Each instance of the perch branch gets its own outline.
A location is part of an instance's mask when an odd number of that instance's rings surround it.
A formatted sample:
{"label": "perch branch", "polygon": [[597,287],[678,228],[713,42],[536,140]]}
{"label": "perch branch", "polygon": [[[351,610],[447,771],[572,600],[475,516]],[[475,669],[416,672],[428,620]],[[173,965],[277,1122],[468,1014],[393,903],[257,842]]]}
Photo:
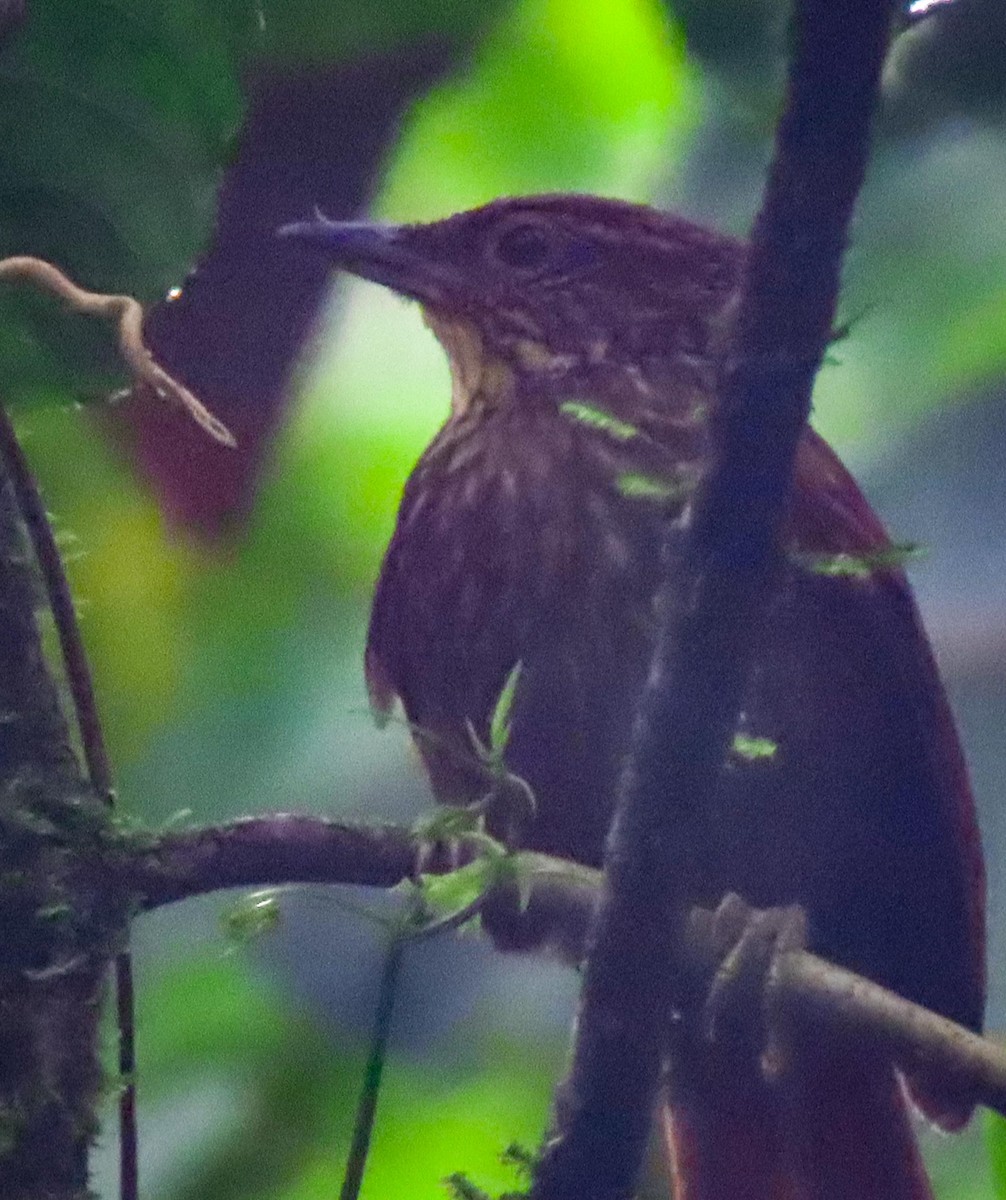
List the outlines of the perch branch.
{"label": "perch branch", "polygon": [[[345,884],[390,888],[414,875],[418,850],[416,834],[407,828],[359,826],[310,815],[278,814],[244,819],[219,826],[166,833],[152,840],[129,834],[121,851],[94,867],[105,887],[130,892],[145,911],[218,889],[298,883]],[[844,1033],[859,1046],[864,1038],[874,1041],[912,1076],[933,1074],[977,1102],[1006,1115],[1006,1049],[810,952],[800,950],[779,956],[771,980],[773,1009],[813,1030],[825,1027]],[[542,855],[516,854],[516,872],[530,883],[538,920],[546,914],[550,926],[570,932],[562,944],[580,943],[603,890],[601,872]],[[711,912],[689,921],[687,967],[702,991],[707,990],[719,965]],[[441,874],[477,857],[480,841],[461,838],[452,850],[423,855],[423,871]]]}
{"label": "perch branch", "polygon": [[[246,818],[213,827],[164,833],[147,845],[112,859],[107,868],[114,874],[114,885],[137,897],[139,907],[147,911],[193,896],[232,887],[259,887],[292,883],[337,883],[389,888],[413,876],[417,859],[417,842],[412,832],[394,828],[357,826],[308,815],[282,813]],[[433,860],[427,870],[446,869]]]}
{"label": "perch branch", "polygon": [[236,442],[229,429],[203,405],[193,393],[161,367],[153,358],[143,341],[143,308],[135,298],[125,295],[95,293],[79,287],[50,262],[30,256],[16,256],[0,260],[0,278],[25,280],[63,300],[77,313],[117,321],[119,350],[138,388],[149,390],[158,397],[181,406],[208,435],[223,445],[234,447]]}

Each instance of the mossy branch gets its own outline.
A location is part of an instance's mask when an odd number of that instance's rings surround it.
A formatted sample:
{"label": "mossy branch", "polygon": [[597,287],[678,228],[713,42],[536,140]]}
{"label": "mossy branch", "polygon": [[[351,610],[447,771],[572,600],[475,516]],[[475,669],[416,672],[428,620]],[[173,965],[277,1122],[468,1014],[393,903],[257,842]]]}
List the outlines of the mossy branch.
{"label": "mossy branch", "polygon": [[96,1129],[95,1110],[101,1077],[97,1051],[98,1004],[105,972],[120,943],[128,897],[114,895],[92,878],[79,875],[80,855],[96,851],[109,827],[108,808],[83,778],[42,649],[35,611],[39,597],[33,563],[10,477],[0,459],[0,741],[0,1012],[4,1013],[0,1041],[0,1194],[7,1200],[82,1200],[87,1194],[87,1149]]}

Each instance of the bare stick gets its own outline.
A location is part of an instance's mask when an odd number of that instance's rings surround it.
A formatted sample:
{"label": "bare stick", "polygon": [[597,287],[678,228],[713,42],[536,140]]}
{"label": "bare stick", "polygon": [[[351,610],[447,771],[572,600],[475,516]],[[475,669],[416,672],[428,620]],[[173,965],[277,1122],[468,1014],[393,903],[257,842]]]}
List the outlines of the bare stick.
{"label": "bare stick", "polygon": [[138,387],[152,391],[158,397],[181,406],[214,440],[229,447],[236,447],[236,441],[229,429],[203,405],[193,393],[161,367],[153,358],[143,341],[143,308],[135,298],[125,295],[96,293],[82,289],[52,264],[44,260],[28,256],[15,256],[0,261],[0,278],[24,280],[54,294],[80,314],[104,318],[117,322],[120,353]]}
{"label": "bare stick", "polygon": [[772,1002],[781,1014],[809,1029],[835,1029],[860,1049],[865,1041],[874,1043],[911,1078],[938,1080],[941,1094],[958,1093],[968,1103],[981,1104],[1006,1116],[1006,1048],[807,951],[781,955],[775,964]]}
{"label": "bare stick", "polygon": [[358,1106],[349,1155],[339,1200],[358,1200],[368,1157],[376,1117],[377,1105],[390,1034],[397,988],[407,937],[405,931],[395,931],[387,950],[379,986],[378,997],[362,1091]]}

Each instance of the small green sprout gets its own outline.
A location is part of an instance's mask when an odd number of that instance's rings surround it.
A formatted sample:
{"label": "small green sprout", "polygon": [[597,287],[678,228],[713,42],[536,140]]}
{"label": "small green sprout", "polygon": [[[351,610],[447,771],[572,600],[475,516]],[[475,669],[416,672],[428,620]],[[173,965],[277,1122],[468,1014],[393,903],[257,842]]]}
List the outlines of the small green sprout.
{"label": "small green sprout", "polygon": [[800,553],[793,555],[794,560],[814,574],[839,578],[867,579],[876,572],[899,567],[926,554],[925,548],[916,543],[901,543],[860,555],[841,553],[829,555],[822,554]]}
{"label": "small green sprout", "polygon": [[447,923],[452,924],[459,920],[463,922],[476,915],[484,897],[498,882],[501,874],[499,861],[490,856],[480,856],[472,862],[447,873],[438,875],[422,874],[414,887],[413,897],[418,903],[421,916],[417,923],[418,930]]}
{"label": "small green sprout", "polygon": [[515,698],[523,667],[522,661],[518,660],[508,674],[494,706],[489,723],[489,740],[487,745],[482,742],[471,721],[467,722],[469,736],[477,756],[493,775],[506,775],[504,758],[512,732],[511,719]]}
{"label": "small green sprout", "polygon": [[764,761],[773,759],[778,751],[778,742],[766,737],[759,737],[738,733],[734,738],[731,749],[733,754],[747,761]]}
{"label": "small green sprout", "polygon": [[234,946],[245,946],[261,936],[276,930],[282,917],[278,889],[265,889],[253,892],[241,898],[226,911],[221,918],[225,934]]}
{"label": "small green sprout", "polygon": [[490,751],[495,759],[501,760],[509,743],[511,732],[511,717],[517,689],[523,667],[522,661],[518,660],[508,674],[495,706],[490,722]]}
{"label": "small green sprout", "polygon": [[576,421],[606,434],[616,440],[622,442],[628,441],[640,435],[640,430],[635,426],[616,417],[601,407],[580,401],[568,401],[560,404],[560,412]]}
{"label": "small green sprout", "polygon": [[619,493],[626,498],[662,501],[683,499],[692,489],[691,485],[679,479],[675,479],[639,472],[627,471],[617,474],[615,485]]}

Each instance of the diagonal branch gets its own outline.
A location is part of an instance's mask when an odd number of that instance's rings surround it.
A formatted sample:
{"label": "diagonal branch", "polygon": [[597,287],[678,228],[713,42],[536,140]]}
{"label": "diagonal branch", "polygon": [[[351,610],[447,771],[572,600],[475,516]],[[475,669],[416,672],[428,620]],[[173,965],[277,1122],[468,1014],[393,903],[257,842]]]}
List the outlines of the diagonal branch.
{"label": "diagonal branch", "polygon": [[656,1092],[665,1015],[682,1000],[680,923],[703,869],[703,847],[709,844],[706,816],[736,723],[757,625],[776,577],[779,532],[791,480],[796,447],[808,414],[813,380],[824,354],[835,308],[846,230],[867,162],[870,120],[892,20],[891,0],[798,0],[786,107],[725,354],[713,427],[716,459],[694,503],[690,534],[668,570],[664,626],[658,638],[609,843],[606,892],[585,974],[573,1061],[533,1189],[534,1200],[624,1200],[632,1194],[643,1157]]}

